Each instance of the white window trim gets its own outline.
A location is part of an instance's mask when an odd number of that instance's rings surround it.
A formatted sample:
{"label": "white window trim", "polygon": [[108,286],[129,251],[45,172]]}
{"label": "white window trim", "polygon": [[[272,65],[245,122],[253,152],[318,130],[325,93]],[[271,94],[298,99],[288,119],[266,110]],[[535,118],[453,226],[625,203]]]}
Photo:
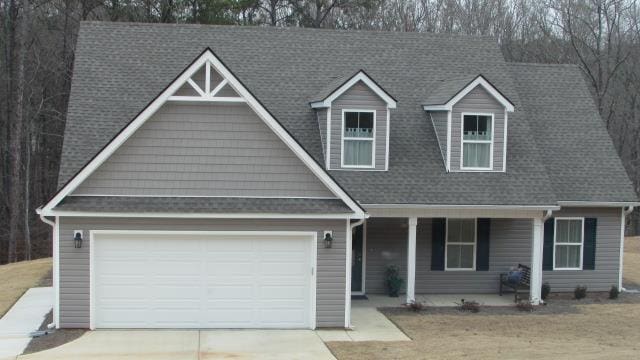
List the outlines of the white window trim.
{"label": "white window trim", "polygon": [[[448,259],[447,257],[449,241],[448,237],[449,229],[449,222],[450,218],[446,218],[445,241],[445,252],[444,257],[445,263],[445,271],[476,271],[476,261],[477,253],[476,255],[477,241],[477,218],[474,218],[474,242],[462,242],[450,243],[453,245],[473,245],[473,264],[472,268],[448,268]],[[468,218],[451,218],[458,220],[468,220]]]}
{"label": "white window trim", "polygon": [[[376,165],[376,135],[377,130],[376,121],[377,111],[369,109],[349,109],[343,108],[342,111],[341,139],[341,168],[368,169],[375,169]],[[346,122],[345,115],[348,112],[356,112],[360,113],[364,112],[373,114],[373,134],[372,138],[361,138],[345,137],[344,134]],[[372,141],[372,165],[345,165],[344,151],[345,145],[345,140],[368,141]]]}
{"label": "white window trim", "polygon": [[[576,270],[583,270],[583,260],[584,238],[584,217],[556,217],[554,220],[554,226],[553,261],[553,271]],[[557,224],[558,220],[581,220],[581,243],[558,243],[556,238],[557,230]],[[575,267],[571,268],[560,267],[556,267],[556,257],[557,253],[556,249],[556,245],[567,246],[565,245],[574,246],[579,246],[580,248],[579,257],[580,255],[580,266],[576,268]]]}
{"label": "white window trim", "polygon": [[[494,152],[495,130],[495,118],[494,113],[463,112],[461,113],[460,132],[460,169],[464,171],[493,171],[494,167]],[[490,141],[484,140],[464,140],[464,116],[487,116],[491,118],[491,131],[492,135]],[[463,165],[464,153],[464,143],[475,143],[490,144],[490,162],[489,167],[466,167]]]}

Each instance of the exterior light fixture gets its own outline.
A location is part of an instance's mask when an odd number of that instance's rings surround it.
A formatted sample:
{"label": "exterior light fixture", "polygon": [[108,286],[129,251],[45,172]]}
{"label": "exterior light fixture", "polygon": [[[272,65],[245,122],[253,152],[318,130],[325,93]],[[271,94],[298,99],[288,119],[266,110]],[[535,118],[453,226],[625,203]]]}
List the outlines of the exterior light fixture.
{"label": "exterior light fixture", "polygon": [[332,246],[333,239],[332,235],[332,231],[325,231],[324,234],[324,247],[327,248],[331,248]]}
{"label": "exterior light fixture", "polygon": [[81,248],[83,239],[82,238],[82,231],[77,230],[75,231],[74,232],[74,247],[77,248]]}

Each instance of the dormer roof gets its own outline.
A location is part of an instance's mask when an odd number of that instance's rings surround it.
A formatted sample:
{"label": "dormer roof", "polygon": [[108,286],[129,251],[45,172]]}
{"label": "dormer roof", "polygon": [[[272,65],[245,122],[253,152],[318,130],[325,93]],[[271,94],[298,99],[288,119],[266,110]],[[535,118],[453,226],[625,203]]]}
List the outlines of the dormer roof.
{"label": "dormer roof", "polygon": [[354,85],[361,81],[385,102],[389,108],[396,108],[397,100],[384,89],[363,70],[362,69],[352,75],[348,76],[338,77],[329,82],[326,86],[322,88],[320,92],[313,97],[310,102],[310,106],[313,108],[325,108],[330,106],[333,101]]}
{"label": "dormer roof", "polygon": [[510,112],[514,112],[514,105],[505,95],[481,74],[473,76],[464,76],[451,79],[442,80],[440,85],[432,91],[423,104],[424,110],[431,111],[438,111],[445,110],[450,111],[456,103],[472,90],[478,86],[482,86],[487,91],[501,104]]}

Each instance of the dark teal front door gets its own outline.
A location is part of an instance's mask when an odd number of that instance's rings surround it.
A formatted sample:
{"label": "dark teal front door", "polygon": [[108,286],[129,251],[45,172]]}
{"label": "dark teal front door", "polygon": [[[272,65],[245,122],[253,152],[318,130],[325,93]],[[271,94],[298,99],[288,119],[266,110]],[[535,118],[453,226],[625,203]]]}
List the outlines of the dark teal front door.
{"label": "dark teal front door", "polygon": [[360,225],[353,230],[352,239],[352,271],[351,292],[362,292],[363,290],[362,286],[363,268],[363,227],[364,226]]}

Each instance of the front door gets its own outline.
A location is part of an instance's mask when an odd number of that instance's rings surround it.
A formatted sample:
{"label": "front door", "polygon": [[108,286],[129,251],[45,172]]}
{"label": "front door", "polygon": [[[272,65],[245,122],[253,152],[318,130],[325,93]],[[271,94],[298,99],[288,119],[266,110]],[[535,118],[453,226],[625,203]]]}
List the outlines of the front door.
{"label": "front door", "polygon": [[352,293],[361,294],[363,293],[363,262],[364,240],[363,232],[364,226],[360,225],[353,229],[352,240],[352,272],[351,289]]}

